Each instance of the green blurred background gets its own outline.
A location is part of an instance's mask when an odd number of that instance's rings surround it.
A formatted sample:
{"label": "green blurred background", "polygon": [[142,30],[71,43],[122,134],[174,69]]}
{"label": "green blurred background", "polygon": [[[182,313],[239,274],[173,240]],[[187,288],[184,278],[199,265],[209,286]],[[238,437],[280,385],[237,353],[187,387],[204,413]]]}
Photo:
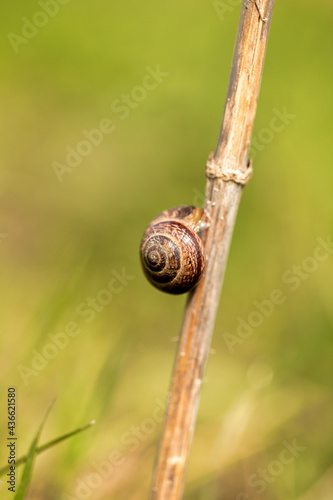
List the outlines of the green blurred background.
{"label": "green blurred background", "polygon": [[[14,384],[18,400],[18,456],[26,452],[44,412],[54,395],[58,396],[43,432],[41,443],[95,419],[95,427],[37,457],[29,499],[147,499],[154,458],[160,430],[160,417],[166,396],[186,297],[168,296],[154,290],[142,277],[138,256],[139,243],[146,224],[162,210],[181,204],[202,204],[205,184],[204,166],[209,153],[215,148],[224,104],[240,9],[239,2],[142,2],[48,2],[49,15],[36,1],[7,2],[1,17],[1,193],[0,248],[1,264],[1,431],[0,466],[6,464],[6,389]],[[329,0],[284,2],[276,0],[254,131],[254,176],[243,195],[233,239],[206,375],[186,483],[185,499],[198,500],[299,499],[303,500],[332,499],[333,482],[332,274],[333,254],[326,252],[324,261],[312,259],[320,237],[325,241],[332,236],[333,3]],[[112,120],[113,126],[72,171],[56,176],[54,162],[65,164],[66,152],[85,139],[82,130],[95,130],[103,119]],[[236,338],[240,317],[244,322],[275,289],[280,289],[285,301],[257,325],[248,337],[231,346],[225,339]],[[137,88],[157,65],[164,74],[157,86],[145,93]],[[290,279],[297,264],[305,274],[293,288]],[[275,130],[274,115],[287,112],[291,116]],[[114,281],[113,293],[102,292],[117,274],[128,276]],[[132,103],[120,114],[119,103],[128,94]],[[14,498],[3,481],[0,498]],[[283,451],[296,444],[294,454]],[[27,20],[41,27],[28,27]],[[88,298],[97,300],[88,308]],[[71,327],[77,336],[68,337]]]}

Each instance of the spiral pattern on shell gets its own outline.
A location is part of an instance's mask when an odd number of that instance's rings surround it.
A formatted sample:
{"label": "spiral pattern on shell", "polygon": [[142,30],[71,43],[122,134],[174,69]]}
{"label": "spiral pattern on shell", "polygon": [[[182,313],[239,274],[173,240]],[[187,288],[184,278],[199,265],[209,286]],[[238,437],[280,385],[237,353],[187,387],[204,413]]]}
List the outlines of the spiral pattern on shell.
{"label": "spiral pattern on shell", "polygon": [[161,290],[173,294],[181,294],[189,291],[196,285],[202,274],[204,267],[204,254],[202,242],[198,235],[190,228],[185,224],[178,220],[170,220],[162,222],[154,223],[149,226],[144,234],[141,246],[141,259],[144,272],[149,281],[155,286]]}

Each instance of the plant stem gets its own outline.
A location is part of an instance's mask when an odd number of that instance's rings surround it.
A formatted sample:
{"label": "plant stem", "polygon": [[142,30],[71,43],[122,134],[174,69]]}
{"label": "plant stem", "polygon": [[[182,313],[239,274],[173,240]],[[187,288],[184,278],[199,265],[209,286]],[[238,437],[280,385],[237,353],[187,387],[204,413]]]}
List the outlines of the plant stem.
{"label": "plant stem", "polygon": [[185,475],[195,424],[201,389],[203,375],[209,350],[231,239],[243,187],[235,181],[222,179],[221,171],[232,171],[240,174],[245,173],[249,166],[248,155],[256,109],[262,71],[274,0],[243,0],[224,113],[216,150],[212,158],[213,167],[207,177],[205,204],[205,213],[209,223],[204,235],[204,241],[207,260],[204,276],[194,291],[190,293],[184,316],[167,405],[164,426],[157,456],[150,500],[180,500],[183,492]]}

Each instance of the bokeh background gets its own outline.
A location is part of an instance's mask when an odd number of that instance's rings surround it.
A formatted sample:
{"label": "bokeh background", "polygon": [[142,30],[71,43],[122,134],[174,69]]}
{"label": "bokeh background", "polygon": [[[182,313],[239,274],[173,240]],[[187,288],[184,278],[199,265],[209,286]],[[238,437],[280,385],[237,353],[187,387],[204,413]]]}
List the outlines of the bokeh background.
{"label": "bokeh background", "polygon": [[[0,252],[1,263],[0,414],[1,427],[0,466],[6,464],[6,389],[14,384],[17,392],[18,456],[26,452],[51,398],[58,397],[42,433],[42,443],[95,419],[93,428],[38,456],[28,498],[36,500],[110,499],[142,500],[147,497],[185,298],[168,296],[154,290],[142,277],[138,256],[139,243],[146,224],[162,210],[181,204],[202,204],[205,184],[204,166],[209,153],[215,148],[223,109],[241,2],[185,1],[181,2],[23,1],[8,2],[1,13],[1,185]],[[332,229],[333,4],[330,0],[282,2],[276,0],[251,148],[255,174],[243,194],[233,239],[208,365],[189,466],[184,499],[224,500],[275,499],[325,500],[332,497],[333,479],[332,274],[333,270]],[[260,319],[259,304],[269,300],[274,289],[280,290],[284,300]],[[108,131],[94,136],[96,145],[82,145],[85,135],[102,124]],[[85,152],[70,165],[65,163],[69,148]],[[143,83],[154,86],[148,73],[160,70],[154,89],[142,90]],[[1,498],[14,498],[2,481]],[[318,252],[319,238],[329,243]],[[241,321],[246,335],[238,335]]]}

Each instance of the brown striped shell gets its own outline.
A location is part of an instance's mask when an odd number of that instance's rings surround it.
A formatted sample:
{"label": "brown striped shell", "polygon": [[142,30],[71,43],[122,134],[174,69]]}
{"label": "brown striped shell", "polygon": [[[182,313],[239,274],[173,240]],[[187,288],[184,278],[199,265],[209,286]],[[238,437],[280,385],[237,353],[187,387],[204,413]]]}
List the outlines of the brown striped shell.
{"label": "brown striped shell", "polygon": [[152,285],[165,292],[173,294],[180,294],[185,293],[192,289],[201,278],[205,263],[204,252],[202,242],[198,234],[203,216],[203,210],[192,206],[181,206],[164,212],[154,219],[145,231],[141,244],[141,260],[144,273]]}

